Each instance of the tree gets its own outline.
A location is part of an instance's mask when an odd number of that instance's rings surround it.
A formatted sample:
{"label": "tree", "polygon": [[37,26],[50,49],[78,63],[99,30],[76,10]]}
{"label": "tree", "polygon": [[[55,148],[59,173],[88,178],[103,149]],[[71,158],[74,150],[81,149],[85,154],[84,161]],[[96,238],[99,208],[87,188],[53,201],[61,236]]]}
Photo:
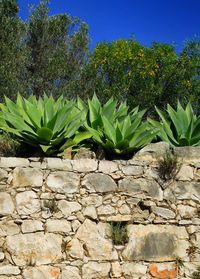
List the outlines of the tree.
{"label": "tree", "polygon": [[197,77],[197,60],[200,56],[198,52],[194,50],[194,46],[190,45],[186,46],[180,54],[177,54],[173,46],[167,44],[153,43],[151,47],[145,47],[133,39],[128,40],[118,40],[111,43],[102,43],[98,44],[91,55],[89,63],[86,68],[82,77],[83,81],[90,80],[87,84],[84,89],[85,95],[90,96],[95,91],[101,100],[107,98],[114,96],[120,100],[127,100],[131,106],[141,105],[142,108],[147,108],[151,111],[154,105],[164,106],[168,103],[175,104],[178,99],[183,102],[192,101],[194,97],[200,95],[199,87],[200,81]]}
{"label": "tree", "polygon": [[2,100],[4,95],[15,98],[17,91],[24,92],[25,77],[26,73],[25,67],[26,63],[26,52],[24,44],[23,39],[25,32],[25,24],[17,17],[18,9],[17,0],[0,0],[0,57],[1,61],[0,66],[0,99]]}
{"label": "tree", "polygon": [[29,51],[29,63],[28,67],[29,83],[29,91],[37,96],[41,96],[45,93],[56,96],[63,94],[69,97],[74,96],[77,83],[80,78],[80,73],[84,64],[88,49],[88,30],[86,24],[82,22],[78,19],[65,14],[61,14],[52,16],[48,16],[49,9],[48,8],[48,1],[42,0],[38,6],[33,11],[28,21],[27,44]]}

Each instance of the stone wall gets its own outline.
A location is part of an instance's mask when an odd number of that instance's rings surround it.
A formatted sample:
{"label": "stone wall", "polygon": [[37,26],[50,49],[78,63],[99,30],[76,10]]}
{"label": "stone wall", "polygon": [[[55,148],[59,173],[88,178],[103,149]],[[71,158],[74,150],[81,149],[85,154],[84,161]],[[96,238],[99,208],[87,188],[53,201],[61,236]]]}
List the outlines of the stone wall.
{"label": "stone wall", "polygon": [[[200,264],[200,156],[196,150],[188,156],[188,152],[183,152],[187,157],[182,158],[180,166],[174,179],[163,181],[160,177],[158,171],[158,163],[151,148],[147,148],[128,161],[98,161],[90,159],[80,160],[62,160],[58,158],[47,158],[41,161],[37,158],[24,159],[20,158],[1,158],[0,163],[0,279],[79,279],[116,278],[126,279],[135,278],[191,278],[191,274],[195,271]],[[113,243],[111,226],[119,223],[127,228],[127,243],[117,245]]]}

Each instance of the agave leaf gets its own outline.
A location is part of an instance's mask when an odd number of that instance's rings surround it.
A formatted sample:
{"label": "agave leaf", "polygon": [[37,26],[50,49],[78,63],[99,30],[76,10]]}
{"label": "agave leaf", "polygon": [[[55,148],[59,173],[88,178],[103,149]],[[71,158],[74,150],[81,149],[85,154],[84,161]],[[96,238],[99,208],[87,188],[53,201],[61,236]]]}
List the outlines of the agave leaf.
{"label": "agave leaf", "polygon": [[114,126],[113,128],[113,126],[105,116],[102,116],[102,119],[104,128],[104,132],[107,136],[109,140],[113,142],[115,145],[116,143],[116,131]]}
{"label": "agave leaf", "polygon": [[45,141],[48,142],[50,141],[53,136],[53,131],[50,129],[46,127],[41,127],[43,128],[39,128],[37,131],[37,133],[40,139]]}

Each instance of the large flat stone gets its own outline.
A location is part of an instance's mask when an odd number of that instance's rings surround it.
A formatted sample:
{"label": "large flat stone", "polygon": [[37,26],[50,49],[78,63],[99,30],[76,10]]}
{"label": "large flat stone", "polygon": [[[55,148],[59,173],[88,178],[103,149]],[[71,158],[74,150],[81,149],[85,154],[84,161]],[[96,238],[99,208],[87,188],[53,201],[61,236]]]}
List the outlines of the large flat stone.
{"label": "large flat stone", "polygon": [[5,168],[23,167],[28,167],[29,165],[29,160],[24,158],[8,157],[1,157],[0,160],[0,167]]}
{"label": "large flat stone", "polygon": [[82,185],[86,187],[90,193],[95,192],[105,193],[106,192],[111,192],[116,191],[117,187],[117,186],[113,179],[109,176],[104,174],[96,173],[92,173],[87,175],[86,175],[83,180]]}
{"label": "large flat stone", "polygon": [[183,259],[187,257],[187,250],[189,246],[188,235],[185,228],[176,226],[164,225],[128,225],[128,233],[129,241],[126,247],[123,252],[123,256],[126,260],[130,260],[141,261],[139,260],[161,262],[168,261],[172,261],[179,257]]}
{"label": "large flat stone", "polygon": [[71,230],[71,226],[69,222],[65,220],[61,220],[51,219],[52,220],[47,220],[46,227],[47,231],[50,232],[58,232],[62,233],[69,234],[69,233]]}
{"label": "large flat stone", "polygon": [[70,266],[66,266],[66,267],[62,269],[62,278],[60,279],[81,279],[81,277],[79,273],[79,271],[77,267]]}
{"label": "large flat stone", "polygon": [[48,177],[46,182],[48,187],[53,191],[59,193],[65,194],[69,194],[77,192],[79,187],[80,179],[79,175],[75,174],[76,173],[62,171],[58,171],[56,172],[52,172]]}
{"label": "large flat stone", "polygon": [[152,180],[148,180],[143,178],[134,179],[133,177],[127,177],[119,181],[119,184],[118,191],[122,192],[126,192],[131,194],[135,196],[147,196],[153,198],[157,200],[162,200],[163,198],[163,193],[159,185],[156,181]]}
{"label": "large flat stone", "polygon": [[3,265],[5,266],[0,266],[0,275],[16,275],[20,274],[20,270],[17,266],[7,265]]}
{"label": "large flat stone", "polygon": [[33,191],[24,191],[26,192],[21,192],[16,195],[16,204],[17,210],[19,214],[28,215],[39,212],[41,207],[40,206],[40,202],[38,198],[36,193]]}
{"label": "large flat stone", "polygon": [[106,229],[109,230],[109,226],[108,224],[106,228],[102,223],[97,224],[88,219],[86,219],[84,223],[80,226],[75,236],[83,245],[88,254],[88,257],[93,260],[117,260],[118,256],[116,251],[113,247],[112,242],[110,239],[106,238]]}
{"label": "large flat stone", "polygon": [[25,187],[29,186],[34,187],[41,187],[43,184],[43,174],[39,169],[29,168],[22,168],[18,167],[14,169],[13,176],[13,186],[16,187]]}
{"label": "large flat stone", "polygon": [[71,215],[71,214],[81,210],[81,205],[79,203],[75,202],[71,202],[64,200],[60,200],[58,203],[58,207],[64,216],[67,217]]}
{"label": "large flat stone", "polygon": [[171,190],[171,191],[176,199],[180,200],[184,200],[184,199],[188,200],[192,200],[199,201],[200,199],[200,182],[193,182],[177,181],[177,182],[171,185],[170,185],[168,189]]}
{"label": "large flat stone", "polygon": [[72,165],[74,171],[86,173],[84,172],[92,172],[97,170],[97,161],[92,159],[81,159],[77,160],[73,160],[71,161]]}
{"label": "large flat stone", "polygon": [[20,230],[19,226],[12,221],[7,221],[7,220],[5,221],[1,221],[0,224],[0,236],[5,236],[18,234],[20,231]]}
{"label": "large flat stone", "polygon": [[14,204],[10,195],[10,194],[4,192],[0,192],[0,216],[9,215],[13,213],[15,208],[14,209]]}
{"label": "large flat stone", "polygon": [[58,235],[50,233],[45,234],[41,232],[35,232],[37,233],[21,234],[7,237],[6,242],[7,250],[11,253],[14,263],[19,266],[32,265],[39,265],[55,263],[63,258],[62,257],[61,247],[62,241],[62,237]]}

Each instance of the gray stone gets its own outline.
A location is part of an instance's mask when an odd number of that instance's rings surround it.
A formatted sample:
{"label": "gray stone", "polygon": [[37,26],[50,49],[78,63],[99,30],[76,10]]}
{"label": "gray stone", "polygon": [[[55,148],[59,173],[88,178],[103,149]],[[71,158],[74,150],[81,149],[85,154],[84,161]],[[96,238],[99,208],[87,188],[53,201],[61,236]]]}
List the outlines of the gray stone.
{"label": "gray stone", "polygon": [[182,181],[190,181],[192,180],[194,176],[194,172],[192,167],[186,165],[182,165],[180,168],[180,169],[176,175],[176,179]]}
{"label": "gray stone", "polygon": [[81,275],[80,277],[79,271],[77,267],[67,266],[66,267],[62,269],[62,278],[60,279],[81,279]]}
{"label": "gray stone", "polygon": [[143,168],[142,166],[138,166],[130,165],[128,166],[124,166],[122,167],[122,171],[125,175],[129,176],[133,175],[131,176],[141,176],[143,173]]}
{"label": "gray stone", "polygon": [[97,208],[98,215],[111,215],[115,214],[116,210],[115,208],[109,205],[101,205],[101,206]]}
{"label": "gray stone", "polygon": [[69,194],[74,193],[78,191],[80,179],[79,175],[78,175],[74,173],[61,171],[56,171],[58,172],[53,172],[48,176],[47,181],[47,185],[52,191],[63,194]]}
{"label": "gray stone", "polygon": [[24,167],[28,167],[29,165],[29,160],[24,158],[8,157],[1,157],[0,160],[0,167],[3,168],[7,168]]}
{"label": "gray stone", "polygon": [[187,219],[190,218],[190,219],[194,217],[197,213],[197,209],[193,207],[180,204],[180,205],[177,206],[178,214],[179,212],[180,216]]}
{"label": "gray stone", "polygon": [[183,147],[176,147],[174,150],[175,155],[176,155],[181,162],[194,164],[199,163],[199,161],[200,147],[196,146],[195,147],[189,146],[185,146]]}
{"label": "gray stone", "polygon": [[25,187],[29,186],[34,187],[41,187],[43,184],[43,174],[40,170],[32,168],[22,168],[18,167],[14,169],[13,176],[13,186],[16,187]]}
{"label": "gray stone", "polygon": [[105,279],[109,278],[110,268],[110,263],[101,263],[93,262],[89,262],[83,266],[82,271],[83,276],[81,277],[84,279]]}
{"label": "gray stone", "polygon": [[103,160],[104,161],[100,161],[99,164],[99,171],[104,173],[105,174],[110,174],[114,172],[118,171],[118,164],[115,162]]}
{"label": "gray stone", "polygon": [[154,213],[160,216],[165,219],[174,219],[176,215],[173,211],[166,208],[153,206],[152,209],[153,213]]}
{"label": "gray stone", "polygon": [[102,196],[100,196],[96,194],[91,194],[87,197],[83,197],[81,200],[82,205],[85,206],[92,206],[92,205],[96,207],[100,206],[102,203]]}
{"label": "gray stone", "polygon": [[37,233],[21,234],[16,235],[7,237],[6,242],[7,249],[12,256],[14,263],[19,266],[30,265],[39,265],[55,263],[61,260],[62,258],[61,246],[62,242],[62,237],[59,235],[48,233],[45,234],[41,232],[35,232]]}
{"label": "gray stone", "polygon": [[90,193],[94,192],[98,192],[103,193],[116,191],[117,187],[117,186],[113,179],[109,176],[104,174],[96,173],[93,173],[86,175],[83,180],[82,185],[86,187]]}
{"label": "gray stone", "polygon": [[4,260],[5,256],[6,255],[2,252],[0,252],[0,262],[2,262]]}
{"label": "gray stone", "polygon": [[4,192],[0,192],[0,216],[9,215],[13,213],[14,211],[14,204],[10,195],[10,194]]}
{"label": "gray stone", "polygon": [[20,274],[20,269],[18,267],[10,265],[3,265],[5,266],[0,266],[0,275],[16,275]]}
{"label": "gray stone", "polygon": [[46,224],[46,228],[48,232],[59,232],[67,234],[71,231],[71,226],[69,222],[65,220],[57,220],[53,219],[51,220],[47,220]]}
{"label": "gray stone", "polygon": [[187,258],[187,251],[189,244],[188,239],[188,235],[185,228],[176,226],[164,225],[129,225],[127,229],[128,233],[129,241],[125,249],[122,254],[125,259],[128,260],[141,261],[139,260],[160,262],[169,261],[173,261],[178,257],[183,258]]}
{"label": "gray stone", "polygon": [[136,195],[143,196],[147,196],[153,198],[157,200],[162,200],[163,198],[163,193],[159,185],[156,181],[152,180],[149,180],[142,178],[135,179],[131,177],[127,177],[119,181],[119,184],[118,191],[122,192],[126,192],[130,193],[135,196]]}
{"label": "gray stone", "polygon": [[92,159],[80,159],[78,160],[73,160],[71,161],[72,165],[74,171],[81,172],[89,172],[96,171],[97,169],[97,161]]}
{"label": "gray stone", "polygon": [[27,233],[39,231],[43,231],[44,230],[43,225],[43,223],[41,221],[37,220],[24,220],[21,227],[23,233]]}
{"label": "gray stone", "polygon": [[27,191],[19,193],[16,196],[16,205],[18,213],[24,215],[28,215],[39,212],[41,208],[40,205],[40,201],[39,201],[36,193],[32,191]]}
{"label": "gray stone", "polygon": [[107,233],[107,229],[109,232],[109,225],[102,227],[101,223],[97,225],[96,223],[91,221],[87,218],[82,225],[80,227],[77,232],[75,236],[84,246],[83,246],[86,251],[87,251],[88,257],[92,260],[106,260],[115,260],[119,259],[117,253],[113,247],[111,240],[106,238]]}
{"label": "gray stone", "polygon": [[30,267],[26,268],[23,272],[23,275],[24,279],[58,279],[58,278],[60,274],[60,269],[58,267],[48,266],[40,266],[36,267]]}
{"label": "gray stone", "polygon": [[62,213],[65,217],[69,217],[71,214],[81,210],[81,205],[79,203],[75,202],[69,202],[65,200],[62,200],[58,202],[58,207]]}
{"label": "gray stone", "polygon": [[171,189],[176,199],[183,200],[192,200],[199,201],[200,199],[200,182],[187,182],[177,181],[177,183],[172,185],[172,187],[170,184],[170,189]]}
{"label": "gray stone", "polygon": [[7,171],[3,170],[5,169],[0,169],[0,180],[1,182],[6,181],[7,177],[8,179],[8,175]]}

